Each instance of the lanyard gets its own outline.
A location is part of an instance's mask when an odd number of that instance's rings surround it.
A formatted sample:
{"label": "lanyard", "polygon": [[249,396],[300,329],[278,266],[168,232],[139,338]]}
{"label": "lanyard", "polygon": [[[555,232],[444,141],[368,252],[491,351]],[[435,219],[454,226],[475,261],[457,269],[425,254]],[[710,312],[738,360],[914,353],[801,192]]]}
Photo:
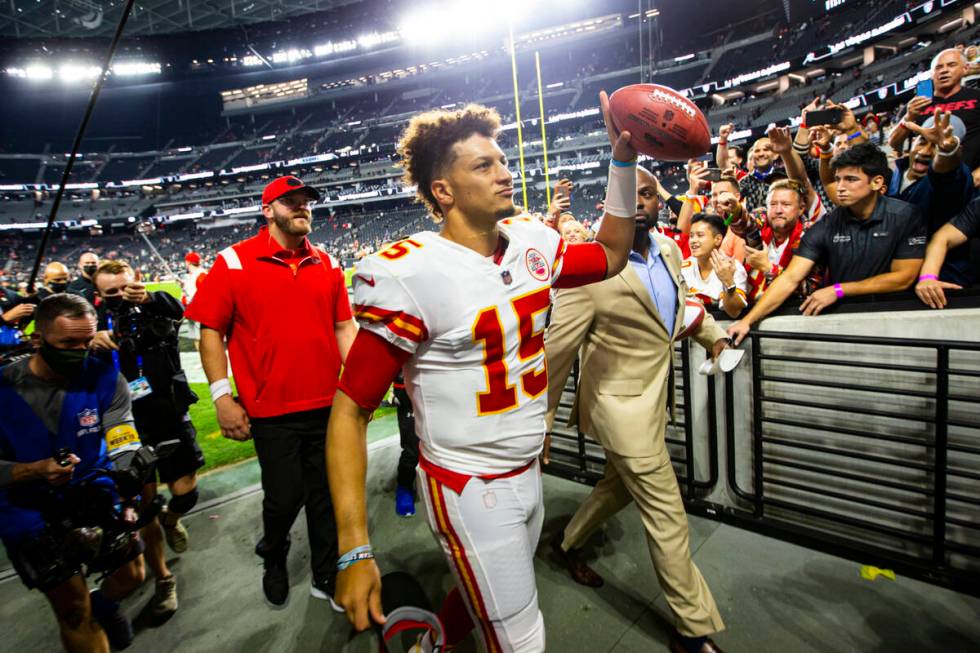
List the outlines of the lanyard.
{"label": "lanyard", "polygon": [[[121,371],[120,364],[120,359],[118,350],[113,349],[111,352],[112,361],[117,371]],[[137,355],[136,361],[137,363],[137,378],[144,376],[142,373],[143,360],[141,355]],[[107,325],[110,332],[114,332],[113,323],[113,318],[111,314],[107,313]]]}

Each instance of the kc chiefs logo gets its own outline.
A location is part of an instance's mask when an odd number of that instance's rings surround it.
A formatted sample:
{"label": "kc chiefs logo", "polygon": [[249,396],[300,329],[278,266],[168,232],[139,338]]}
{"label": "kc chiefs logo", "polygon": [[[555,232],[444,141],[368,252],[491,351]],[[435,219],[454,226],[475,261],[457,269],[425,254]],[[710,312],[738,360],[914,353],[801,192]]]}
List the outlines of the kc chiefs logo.
{"label": "kc chiefs logo", "polygon": [[977,100],[972,99],[970,100],[965,100],[944,104],[938,104],[928,107],[922,111],[923,115],[930,115],[938,110],[949,112],[972,110],[977,108]]}
{"label": "kc chiefs logo", "polygon": [[526,265],[529,272],[534,278],[540,281],[544,281],[548,279],[549,273],[547,262],[543,255],[535,249],[531,248],[526,251]]}

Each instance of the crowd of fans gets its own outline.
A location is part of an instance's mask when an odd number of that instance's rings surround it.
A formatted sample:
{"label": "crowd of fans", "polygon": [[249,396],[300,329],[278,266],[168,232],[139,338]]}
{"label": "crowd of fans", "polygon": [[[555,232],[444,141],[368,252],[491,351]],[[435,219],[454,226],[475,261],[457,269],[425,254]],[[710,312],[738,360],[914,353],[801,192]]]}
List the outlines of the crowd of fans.
{"label": "crowd of fans", "polygon": [[[930,68],[935,94],[895,106],[891,101],[858,116],[842,104],[849,94],[833,95],[837,81],[814,86],[799,104],[800,127],[793,133],[784,128],[770,128],[766,136],[736,143],[732,135],[774,110],[765,104],[744,112],[739,105],[755,106],[752,97],[737,99],[707,113],[721,141],[712,161],[689,161],[687,165],[653,162],[662,201],[662,229],[677,241],[688,260],[686,271],[702,299],[735,317],[745,312],[788,266],[805,233],[837,208],[848,206],[859,198],[838,192],[841,155],[848,151],[865,176],[886,166],[877,190],[886,197],[914,204],[926,222],[925,236],[932,236],[970,203],[980,178],[980,122],[973,85],[980,79],[980,56],[975,45],[959,44],[929,65],[914,57],[903,74]],[[331,165],[301,173],[310,184],[332,184],[325,195],[388,193],[398,195],[373,204],[345,203],[317,207],[314,241],[348,266],[385,243],[426,227],[425,212],[409,205],[387,150],[403,123],[383,117],[406,107],[383,92],[351,104],[337,114],[357,129],[337,129],[339,119],[293,115],[302,129],[292,128],[277,117],[256,126],[233,123],[211,143],[245,143],[241,153],[218,149],[212,158],[206,149],[185,170],[194,171],[205,165],[289,157],[332,148],[366,145],[375,154],[346,165]],[[207,263],[223,248],[250,233],[257,215],[245,214],[206,222],[154,220],[151,216],[230,211],[255,205],[258,185],[269,175],[245,175],[210,185],[185,184],[153,189],[103,190],[88,202],[76,196],[67,209],[80,208],[80,219],[97,207],[99,217],[120,217],[138,208],[153,231],[112,230],[110,234],[87,237],[61,232],[45,256],[68,263],[86,250],[103,258],[126,257],[146,280],[177,277],[186,251],[198,251]],[[601,211],[601,181],[582,164],[601,163],[602,149],[588,147],[588,137],[602,132],[601,120],[594,116],[549,125],[553,166],[567,164],[560,176],[574,180],[549,206],[541,177],[529,179],[527,202],[571,240],[588,238]],[[723,63],[757,59],[747,51],[762,48],[767,56],[789,57],[812,48],[843,14],[779,29],[775,41],[729,50]],[[549,112],[574,109],[592,94],[587,74],[622,67],[636,55],[631,44],[588,68],[570,68],[569,96],[552,97]],[[0,285],[22,293],[34,258],[32,239],[14,236],[0,239]],[[971,285],[977,268],[968,244],[961,244],[944,257],[938,279],[925,282]],[[840,275],[823,259],[799,281],[794,293],[804,299]],[[248,148],[267,128],[290,137],[263,149]],[[45,219],[49,195],[35,196],[33,220]],[[832,122],[807,123],[808,113],[839,112]],[[529,169],[542,163],[532,141],[525,144]],[[846,18],[854,30],[887,9],[879,6],[871,16]],[[516,145],[516,130],[507,130],[498,139],[506,150]],[[855,88],[868,90],[883,81],[880,71]],[[466,88],[472,92],[493,92],[493,82],[475,83]],[[876,293],[902,289],[915,279],[876,288]],[[925,257],[925,243],[917,236],[915,255]],[[446,92],[438,100],[451,100],[461,93]],[[435,98],[416,99],[420,107]],[[834,297],[858,293],[844,289]],[[515,118],[502,111],[505,124]],[[779,125],[795,116],[781,115]]]}

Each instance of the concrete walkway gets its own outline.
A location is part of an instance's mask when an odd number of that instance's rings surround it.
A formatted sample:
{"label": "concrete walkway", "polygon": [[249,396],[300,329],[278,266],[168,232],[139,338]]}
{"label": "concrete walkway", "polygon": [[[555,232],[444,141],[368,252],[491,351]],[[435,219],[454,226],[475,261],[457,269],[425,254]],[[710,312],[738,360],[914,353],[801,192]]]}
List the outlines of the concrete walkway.
{"label": "concrete walkway", "polygon": [[[691,518],[691,542],[695,557],[713,592],[729,629],[715,639],[727,652],[881,652],[976,651],[980,636],[980,600],[908,579],[867,581],[861,578],[858,564],[701,519]],[[172,560],[179,582],[180,610],[168,623],[151,627],[139,613],[152,594],[152,582],[127,601],[126,608],[140,629],[132,650],[147,653],[296,651],[365,652],[378,650],[371,634],[352,636],[344,617],[310,596],[307,540],[303,517],[297,520],[290,559],[292,593],[285,609],[272,611],[263,601],[260,588],[261,564],[251,551],[260,534],[260,492],[245,483],[253,472],[247,463],[206,476],[203,482],[212,498],[186,520],[191,537],[189,552]],[[667,651],[669,613],[651,567],[638,513],[630,506],[610,521],[594,541],[595,567],[608,580],[603,588],[594,590],[575,585],[551,558],[546,544],[590,490],[583,485],[545,476],[547,518],[536,562],[537,581],[548,633],[549,651],[574,653]],[[451,575],[422,518],[401,519],[394,515],[392,486],[398,451],[395,437],[372,443],[368,498],[371,528],[382,571],[407,570],[419,576],[436,605],[452,583]],[[0,623],[5,624],[4,651],[56,651],[59,647],[55,623],[42,595],[28,591],[15,579],[0,584]],[[478,650],[471,641],[457,651]]]}

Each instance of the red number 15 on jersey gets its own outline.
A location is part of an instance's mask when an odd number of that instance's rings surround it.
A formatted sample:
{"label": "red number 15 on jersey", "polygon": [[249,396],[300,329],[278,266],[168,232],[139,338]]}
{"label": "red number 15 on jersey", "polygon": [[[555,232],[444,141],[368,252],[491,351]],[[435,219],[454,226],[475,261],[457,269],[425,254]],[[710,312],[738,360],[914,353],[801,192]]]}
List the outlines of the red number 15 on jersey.
{"label": "red number 15 on jersey", "polygon": [[[479,415],[500,413],[516,408],[518,404],[516,387],[508,383],[508,369],[505,358],[507,350],[503,328],[497,306],[492,306],[479,312],[472,328],[474,343],[482,343],[484,350],[484,370],[487,381],[487,391],[477,393],[477,410]],[[524,362],[544,351],[544,329],[534,331],[534,317],[550,306],[549,287],[545,287],[511,300],[511,307],[518,319],[519,329],[519,359]],[[548,388],[547,365],[540,371],[531,370],[521,375],[520,381],[523,392],[533,400]]]}

